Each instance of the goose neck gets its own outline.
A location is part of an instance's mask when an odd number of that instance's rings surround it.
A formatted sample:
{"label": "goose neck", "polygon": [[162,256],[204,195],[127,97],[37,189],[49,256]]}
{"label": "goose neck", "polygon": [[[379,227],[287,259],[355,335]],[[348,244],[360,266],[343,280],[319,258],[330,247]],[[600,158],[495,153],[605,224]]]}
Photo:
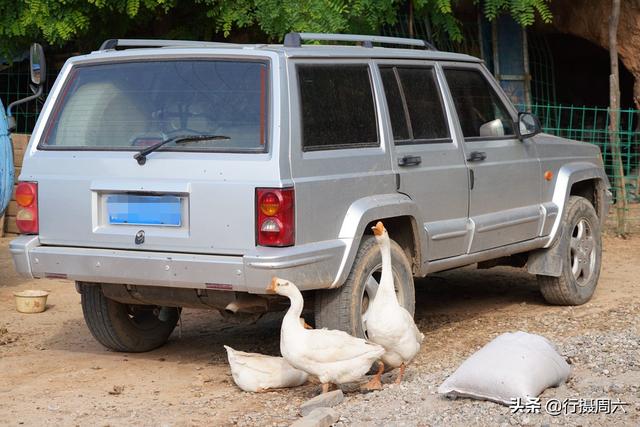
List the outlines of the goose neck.
{"label": "goose neck", "polygon": [[290,301],[290,307],[284,317],[283,323],[290,327],[298,329],[304,329],[301,325],[299,320],[303,310],[304,302],[302,295],[300,291],[296,289],[289,295],[287,295]]}
{"label": "goose neck", "polygon": [[380,283],[380,290],[384,292],[384,291],[388,291],[395,292],[393,282],[392,265],[390,249],[389,239],[387,238],[382,240],[380,246],[382,262],[382,267]]}

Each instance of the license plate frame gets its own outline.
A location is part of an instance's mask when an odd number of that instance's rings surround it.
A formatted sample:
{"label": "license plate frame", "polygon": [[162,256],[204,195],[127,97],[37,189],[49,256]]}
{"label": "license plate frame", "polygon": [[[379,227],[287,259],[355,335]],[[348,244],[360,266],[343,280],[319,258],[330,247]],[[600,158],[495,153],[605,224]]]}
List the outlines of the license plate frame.
{"label": "license plate frame", "polygon": [[183,213],[183,197],[174,194],[168,195],[146,194],[117,193],[115,194],[106,194],[104,199],[106,207],[107,220],[109,225],[124,225],[170,227],[182,227],[184,220],[182,217]]}

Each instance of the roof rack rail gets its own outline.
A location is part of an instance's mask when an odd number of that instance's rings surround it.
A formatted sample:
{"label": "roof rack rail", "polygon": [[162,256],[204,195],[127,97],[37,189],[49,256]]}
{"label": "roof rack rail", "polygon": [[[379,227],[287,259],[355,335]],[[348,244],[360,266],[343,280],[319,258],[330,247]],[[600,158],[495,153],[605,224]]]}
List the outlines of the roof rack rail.
{"label": "roof rack rail", "polygon": [[316,33],[306,33],[290,32],[285,35],[284,44],[285,47],[301,47],[302,41],[305,40],[330,41],[339,41],[359,43],[368,48],[372,48],[374,43],[413,46],[421,47],[430,50],[438,50],[430,43],[421,39],[405,38],[381,36],[342,34]]}
{"label": "roof rack rail", "polygon": [[99,50],[121,50],[133,48],[150,48],[173,47],[209,47],[230,46],[234,43],[213,42],[178,40],[137,39],[108,39],[103,42]]}

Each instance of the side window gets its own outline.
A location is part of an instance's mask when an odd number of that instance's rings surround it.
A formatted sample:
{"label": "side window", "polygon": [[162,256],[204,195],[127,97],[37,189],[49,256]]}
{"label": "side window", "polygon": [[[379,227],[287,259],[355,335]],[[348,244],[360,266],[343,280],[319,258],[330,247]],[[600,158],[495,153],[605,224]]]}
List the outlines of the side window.
{"label": "side window", "polygon": [[512,119],[506,108],[486,79],[480,71],[469,69],[445,69],[444,71],[457,112],[464,138],[514,136],[514,127]]}
{"label": "side window", "polygon": [[302,142],[303,150],[308,151],[373,146],[379,146],[376,115],[371,80],[368,65],[333,65],[301,64],[296,67],[298,78],[301,108]]}
{"label": "side window", "polygon": [[450,137],[443,106],[442,100],[433,69],[425,67],[415,67],[389,66],[380,69],[389,111],[394,138],[397,143],[444,142],[450,142]]}
{"label": "side window", "polygon": [[393,135],[395,141],[410,140],[409,122],[407,120],[406,106],[404,101],[404,97],[400,90],[395,71],[393,67],[385,67],[380,69],[382,79],[390,118]]}

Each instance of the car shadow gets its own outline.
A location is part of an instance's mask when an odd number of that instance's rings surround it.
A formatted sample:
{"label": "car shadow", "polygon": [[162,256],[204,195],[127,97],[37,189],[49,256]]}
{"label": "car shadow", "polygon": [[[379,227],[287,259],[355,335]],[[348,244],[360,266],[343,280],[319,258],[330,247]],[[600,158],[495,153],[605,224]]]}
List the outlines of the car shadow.
{"label": "car shadow", "polygon": [[176,360],[182,363],[211,363],[226,362],[226,352],[223,345],[227,345],[239,350],[274,355],[279,355],[279,334],[283,313],[268,313],[253,324],[233,324],[226,321],[215,311],[191,309],[184,309],[181,322],[177,325],[167,344],[157,349],[143,353],[119,353],[106,349],[94,340],[82,317],[81,310],[78,310],[78,316],[64,322],[64,325],[44,341],[44,347],[53,350],[77,352],[120,358],[148,360],[159,359]]}
{"label": "car shadow", "polygon": [[[284,312],[268,313],[253,324],[232,324],[222,318],[217,312],[204,310],[184,309],[181,323],[176,328],[167,344],[159,349],[144,353],[117,353],[105,349],[92,338],[80,312],[76,318],[66,321],[64,326],[44,344],[51,349],[107,355],[132,359],[151,360],[155,359],[176,360],[180,363],[207,363],[211,364],[226,363],[227,357],[223,345],[228,345],[238,350],[279,356],[279,331]],[[437,273],[416,281],[416,320],[421,329],[432,331],[457,323],[464,323],[490,312],[516,304],[545,305],[544,300],[539,292],[535,277],[520,269],[500,267],[489,270],[479,270],[474,267],[466,268]],[[309,321],[310,314],[306,312],[302,315]]]}
{"label": "car shadow", "polygon": [[450,326],[452,322],[466,322],[490,312],[518,304],[526,304],[542,306],[546,304],[540,292],[535,276],[528,274],[525,269],[509,267],[498,267],[490,269],[477,269],[475,265],[457,269],[433,274],[415,281],[416,297],[415,319],[418,324],[431,330],[446,326]]}

